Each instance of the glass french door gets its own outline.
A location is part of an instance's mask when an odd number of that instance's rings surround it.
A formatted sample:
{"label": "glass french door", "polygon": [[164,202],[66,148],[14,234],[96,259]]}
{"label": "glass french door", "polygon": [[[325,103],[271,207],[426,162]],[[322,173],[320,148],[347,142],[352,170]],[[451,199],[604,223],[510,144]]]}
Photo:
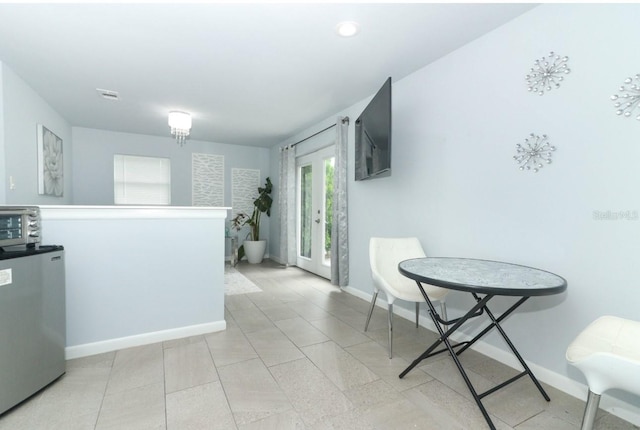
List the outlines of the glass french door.
{"label": "glass french door", "polygon": [[332,146],[298,158],[296,162],[297,172],[297,222],[298,240],[297,265],[303,269],[329,279],[331,275],[331,260],[330,256],[332,219],[334,156],[334,147]]}

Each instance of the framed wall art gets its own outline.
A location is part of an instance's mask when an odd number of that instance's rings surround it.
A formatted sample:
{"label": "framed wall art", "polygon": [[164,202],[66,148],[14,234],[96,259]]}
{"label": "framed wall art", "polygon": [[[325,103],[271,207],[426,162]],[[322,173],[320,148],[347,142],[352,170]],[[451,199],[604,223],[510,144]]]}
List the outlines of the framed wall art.
{"label": "framed wall art", "polygon": [[64,185],[63,152],[63,140],[44,126],[38,123],[37,128],[38,177],[38,194],[59,197],[63,197]]}

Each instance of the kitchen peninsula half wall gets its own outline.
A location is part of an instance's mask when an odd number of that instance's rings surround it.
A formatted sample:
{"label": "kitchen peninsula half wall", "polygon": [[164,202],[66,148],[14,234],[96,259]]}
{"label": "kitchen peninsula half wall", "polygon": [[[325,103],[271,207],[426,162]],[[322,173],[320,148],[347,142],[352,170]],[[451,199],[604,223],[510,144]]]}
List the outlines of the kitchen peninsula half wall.
{"label": "kitchen peninsula half wall", "polygon": [[40,206],[42,219],[42,243],[64,245],[66,257],[66,307],[67,335],[66,358],[70,359],[145,344],[222,330],[226,328],[224,317],[224,226],[229,208],[157,206]]}

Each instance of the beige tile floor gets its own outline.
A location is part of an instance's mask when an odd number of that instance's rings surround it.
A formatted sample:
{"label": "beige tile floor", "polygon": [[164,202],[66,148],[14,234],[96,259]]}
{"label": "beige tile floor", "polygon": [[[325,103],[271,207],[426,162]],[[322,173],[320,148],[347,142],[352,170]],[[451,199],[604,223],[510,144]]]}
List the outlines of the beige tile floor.
{"label": "beige tile floor", "polygon": [[[226,297],[226,331],[138,347],[69,361],[66,374],[56,382],[27,401],[0,417],[0,430],[75,429],[242,429],[315,429],[486,429],[486,424],[450,358],[442,355],[427,360],[401,380],[398,375],[434,337],[433,333],[401,318],[395,319],[394,359],[388,360],[386,346],[386,312],[376,308],[368,333],[362,332],[369,303],[334,288],[326,281],[295,268],[284,269],[268,261],[260,265],[239,264],[238,269],[262,288],[263,292]],[[545,387],[552,398],[550,403],[545,402],[530,381],[524,378],[487,398],[484,402],[498,429],[532,430],[578,429],[584,403],[550,387]],[[468,349],[461,357],[471,379],[481,390],[514,375],[514,370]],[[601,411],[597,423],[597,429],[637,429],[632,425]]]}

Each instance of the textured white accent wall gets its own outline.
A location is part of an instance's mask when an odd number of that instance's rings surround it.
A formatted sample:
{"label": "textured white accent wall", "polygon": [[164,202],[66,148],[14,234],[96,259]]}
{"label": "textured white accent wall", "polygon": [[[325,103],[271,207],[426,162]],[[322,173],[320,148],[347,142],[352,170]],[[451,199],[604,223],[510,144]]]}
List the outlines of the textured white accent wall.
{"label": "textured white accent wall", "polygon": [[192,153],[192,202],[193,206],[212,206],[217,207],[224,206],[224,156],[220,155]]}
{"label": "textured white accent wall", "polygon": [[260,170],[249,169],[233,168],[232,173],[232,218],[236,216],[238,212],[243,212],[250,216],[253,211],[253,201],[258,197],[257,189],[260,185]]}

